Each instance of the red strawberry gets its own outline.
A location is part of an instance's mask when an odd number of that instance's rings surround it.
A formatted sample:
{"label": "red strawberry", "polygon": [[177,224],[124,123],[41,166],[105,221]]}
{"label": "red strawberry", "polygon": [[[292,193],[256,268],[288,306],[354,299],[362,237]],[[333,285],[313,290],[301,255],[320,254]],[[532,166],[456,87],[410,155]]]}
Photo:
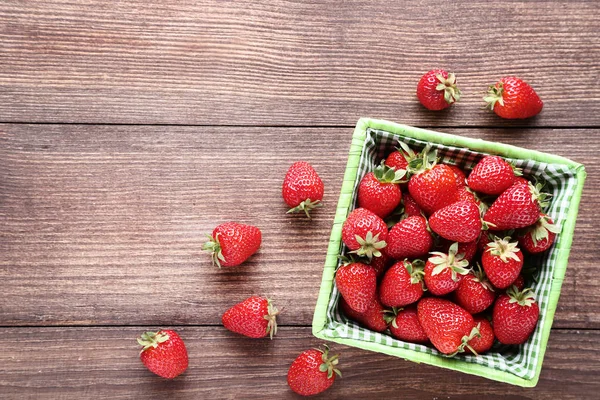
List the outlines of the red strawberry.
{"label": "red strawberry", "polygon": [[375,270],[367,265],[360,263],[351,263],[340,267],[336,272],[335,279],[336,285],[341,294],[351,308],[360,313],[364,313],[371,304],[376,295],[376,287],[377,279]]}
{"label": "red strawberry", "polygon": [[446,164],[447,166],[453,170],[455,176],[457,188],[459,190],[467,185],[466,180],[466,176],[462,169],[456,165],[450,164]]}
{"label": "red strawberry", "polygon": [[358,203],[359,207],[367,209],[371,211],[382,218],[387,216],[399,205],[402,198],[401,190],[399,184],[400,180],[405,174],[405,170],[400,170],[396,171],[388,166],[383,165],[376,168],[374,172],[367,173],[360,182],[358,189]]}
{"label": "red strawberry", "polygon": [[489,226],[489,230],[504,230],[522,228],[533,224],[539,219],[540,207],[544,207],[548,204],[543,200],[549,195],[539,192],[541,185],[534,186],[530,184],[526,185],[518,184],[510,187],[501,194],[494,202],[485,214],[483,219]]}
{"label": "red strawberry", "polygon": [[470,242],[476,240],[479,236],[482,228],[482,224],[478,206],[474,202],[466,201],[459,201],[440,209],[432,214],[429,219],[429,225],[431,229],[442,237],[449,240],[457,242]]}
{"label": "red strawberry", "polygon": [[385,251],[390,257],[399,260],[406,258],[417,258],[426,255],[431,249],[433,244],[433,240],[427,228],[427,222],[425,218],[421,216],[413,216],[405,219],[396,224],[390,231],[387,237],[387,245]]}
{"label": "red strawberry", "polygon": [[389,307],[401,307],[418,301],[423,296],[423,262],[417,259],[411,263],[407,260],[395,263],[385,274],[379,288],[379,297],[382,303]]}
{"label": "red strawberry", "polygon": [[391,152],[385,160],[385,165],[395,170],[406,170],[408,163],[408,155],[399,149],[398,151]]}
{"label": "red strawberry", "polygon": [[434,295],[439,296],[445,295],[457,289],[462,281],[464,275],[468,274],[470,270],[466,268],[469,264],[469,262],[457,256],[458,247],[458,243],[454,243],[450,248],[448,254],[437,252],[430,253],[435,257],[430,257],[425,264],[424,278],[427,289]]}
{"label": "red strawberry", "polygon": [[473,317],[466,311],[459,306],[447,300],[429,297],[421,299],[417,306],[417,311],[418,319],[425,332],[433,345],[441,352],[448,355],[454,355],[459,352],[463,352],[466,345],[474,336],[478,334]]}
{"label": "red strawberry", "polygon": [[341,377],[341,373],[337,368],[339,355],[329,356],[329,347],[324,344],[324,350],[316,349],[307,350],[300,354],[293,362],[288,370],[287,381],[290,388],[295,392],[303,396],[309,396],[318,394],[326,390],[334,383],[336,374]]}
{"label": "red strawberry", "polygon": [[539,307],[530,288],[520,291],[511,287],[507,292],[499,297],[494,306],[493,315],[493,326],[495,335],[500,342],[504,344],[521,344],[525,342],[533,332],[537,324],[539,315]]}
{"label": "red strawberry", "polygon": [[478,266],[477,270],[474,270],[464,277],[455,293],[455,297],[456,303],[472,314],[476,314],[485,310],[492,305],[496,297],[496,294],[491,284],[479,266]]}
{"label": "red strawberry", "polygon": [[511,286],[515,286],[519,291],[522,291],[525,287],[525,281],[523,275],[519,275],[515,281]]}
{"label": "red strawberry", "polygon": [[434,69],[423,75],[417,85],[417,96],[422,105],[431,110],[441,110],[446,108],[460,99],[461,92],[456,85],[456,76],[452,73],[448,74],[447,72],[441,69]]}
{"label": "red strawberry", "polygon": [[402,196],[402,199],[404,207],[404,213],[407,217],[414,216],[420,216],[421,214],[421,209],[409,193],[405,192]]}
{"label": "red strawberry", "polygon": [[483,254],[483,252],[487,250],[488,246],[489,243],[493,242],[495,236],[491,233],[490,232],[482,231],[481,235],[480,236],[477,241],[477,249],[479,252]]}
{"label": "red strawberry", "polygon": [[276,317],[279,312],[269,299],[257,296],[253,296],[229,308],[222,316],[222,322],[225,328],[233,332],[252,338],[262,338],[270,335],[271,340],[277,332],[277,328]]}
{"label": "red strawberry", "polygon": [[468,186],[475,191],[490,195],[499,195],[515,183],[517,175],[521,175],[521,170],[514,167],[504,159],[498,156],[485,156],[474,167],[467,180]]}
{"label": "red strawberry", "polygon": [[536,223],[523,231],[518,238],[520,246],[528,252],[531,253],[540,253],[550,248],[555,240],[556,234],[560,233],[560,230],[546,214],[540,213],[540,217]]}
{"label": "red strawberry", "polygon": [[140,354],[140,358],[142,362],[150,371],[163,378],[172,379],[185,372],[188,366],[188,357],[187,350],[183,341],[175,331],[171,330],[161,330],[157,332],[145,332],[136,340],[143,348]]}
{"label": "red strawberry", "polygon": [[429,340],[418,319],[416,306],[412,305],[403,309],[401,308],[394,308],[391,310],[386,311],[385,317],[386,321],[389,325],[389,329],[392,335],[399,340],[415,343],[427,343]]}
{"label": "red strawberry", "polygon": [[384,274],[393,261],[384,251],[380,257],[373,257],[368,264],[372,268],[375,270],[377,278],[381,278]]}
{"label": "red strawberry", "polygon": [[387,328],[387,323],[384,318],[384,308],[378,299],[374,298],[372,302],[364,313],[358,313],[351,308],[343,298],[340,298],[340,307],[346,316],[355,321],[360,323],[369,329],[378,332],[384,332]]}
{"label": "red strawberry", "polygon": [[521,251],[517,246],[518,242],[510,242],[511,238],[507,236],[503,239],[496,237],[493,242],[489,243],[487,248],[482,255],[481,262],[486,274],[493,285],[500,289],[504,289],[510,286],[516,280],[520,273],[522,268],[524,259]]}
{"label": "red strawberry", "polygon": [[388,229],[386,223],[379,217],[372,212],[363,208],[357,208],[350,213],[343,225],[342,230],[342,240],[350,250],[360,256],[366,256],[370,258],[382,256],[380,250],[385,247],[388,234]]}
{"label": "red strawberry", "polygon": [[282,195],[287,205],[292,208],[287,213],[294,213],[303,211],[310,220],[310,211],[322,205],[321,201],[324,194],[324,185],[320,177],[311,165],[304,161],[300,161],[293,164],[288,170],[284,179],[282,190]]}
{"label": "red strawberry", "polygon": [[515,180],[514,184],[523,184],[528,185],[530,183],[527,179],[522,177],[523,176],[518,176],[514,178],[516,179]]}
{"label": "red strawberry", "polygon": [[500,117],[508,119],[523,119],[532,117],[538,114],[543,108],[543,103],[533,88],[519,78],[513,77],[504,77],[498,82],[490,87],[488,94],[484,99],[488,107]]}
{"label": "red strawberry", "polygon": [[213,231],[212,236],[208,235],[209,239],[203,246],[202,249],[211,253],[213,263],[219,267],[230,267],[239,265],[245,261],[259,249],[261,242],[261,232],[257,227],[233,222],[228,222],[217,226]]}
{"label": "red strawberry", "polygon": [[479,336],[476,336],[468,342],[465,350],[467,353],[482,354],[490,350],[493,345],[495,338],[493,329],[489,321],[485,318],[481,316],[474,316],[474,320],[477,328],[479,331]]}

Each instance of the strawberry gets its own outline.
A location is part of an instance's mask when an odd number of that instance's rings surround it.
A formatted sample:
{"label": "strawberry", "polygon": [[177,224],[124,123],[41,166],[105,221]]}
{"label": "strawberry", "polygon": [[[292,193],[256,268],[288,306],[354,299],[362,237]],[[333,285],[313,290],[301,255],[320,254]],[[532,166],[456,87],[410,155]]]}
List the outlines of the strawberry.
{"label": "strawberry", "polygon": [[490,86],[488,93],[484,100],[489,108],[499,116],[506,119],[523,119],[532,117],[538,114],[543,108],[543,103],[533,88],[521,79],[514,77],[504,77],[494,85]]}
{"label": "strawberry", "polygon": [[386,223],[379,217],[372,212],[363,208],[357,208],[350,213],[343,225],[342,230],[342,240],[350,250],[360,256],[366,256],[369,258],[382,256],[381,249],[385,247],[388,234],[388,229]]}
{"label": "strawberry", "polygon": [[405,174],[405,170],[395,170],[385,165],[382,165],[376,168],[374,172],[367,173],[362,179],[358,188],[358,203],[359,207],[367,209],[371,211],[383,219],[390,214],[399,205],[402,198],[402,194],[399,184],[400,180]]}
{"label": "strawberry", "polygon": [[272,338],[277,332],[277,328],[276,317],[279,312],[269,299],[258,296],[253,296],[228,309],[222,316],[222,322],[225,328],[233,332],[252,338],[262,338],[268,335]]}
{"label": "strawberry", "polygon": [[493,315],[493,327],[496,338],[503,344],[521,344],[525,342],[533,332],[537,324],[539,315],[539,307],[534,298],[533,292],[529,288],[519,292],[515,287],[511,287],[507,292],[499,297],[494,306]]}
{"label": "strawberry", "polygon": [[245,261],[259,249],[261,242],[261,231],[256,227],[234,222],[228,222],[219,225],[214,229],[212,235],[207,235],[209,239],[203,246],[202,249],[211,253],[213,263],[219,267],[230,267],[239,265]]}
{"label": "strawberry", "polygon": [[[471,241],[473,242],[459,243],[458,245],[458,249],[456,254],[461,256],[458,257],[468,261],[471,263],[477,251],[477,241]],[[449,249],[453,242],[446,240],[442,239],[440,248],[440,252],[444,253],[448,253]]]}
{"label": "strawberry", "polygon": [[521,176],[517,176],[516,175],[514,184],[523,184],[528,185],[530,182],[525,178]]}
{"label": "strawberry", "polygon": [[495,237],[493,242],[487,244],[488,248],[482,254],[481,260],[484,270],[490,281],[496,288],[504,289],[510,286],[518,277],[522,269],[524,260],[522,252],[517,246],[518,242],[510,242],[511,238],[509,236],[502,239]]}
{"label": "strawberry", "polygon": [[303,396],[309,396],[318,394],[328,389],[334,383],[336,374],[341,377],[341,373],[337,368],[339,360],[339,355],[329,356],[329,347],[323,344],[324,350],[318,349],[312,349],[302,352],[293,362],[288,370],[287,381],[290,388],[295,392]]}
{"label": "strawberry", "polygon": [[379,300],[375,297],[367,309],[364,313],[358,313],[351,308],[343,298],[340,298],[340,309],[351,319],[360,323],[369,329],[378,332],[382,332],[386,330],[388,325],[384,317],[384,309]]}
{"label": "strawberry", "polygon": [[470,263],[457,255],[458,247],[458,243],[454,243],[450,248],[448,253],[434,252],[430,253],[435,257],[430,257],[425,264],[424,274],[424,278],[427,289],[434,295],[439,296],[445,295],[457,289],[462,281],[464,275],[468,274],[470,270],[466,268]]}
{"label": "strawberry", "polygon": [[525,281],[523,275],[520,274],[515,281],[511,286],[515,286],[519,291],[522,291],[525,287]]}
{"label": "strawberry", "polygon": [[420,216],[421,214],[421,209],[412,197],[408,192],[404,192],[402,195],[402,200],[404,208],[404,213],[406,217],[415,216]]}
{"label": "strawberry", "polygon": [[412,262],[406,260],[395,263],[385,274],[379,288],[379,297],[382,303],[389,307],[401,307],[418,301],[423,296],[423,263],[420,259]]}
{"label": "strawberry", "polygon": [[481,235],[480,236],[477,241],[477,248],[478,252],[482,253],[487,250],[488,246],[489,243],[493,242],[495,237],[494,234],[493,234],[488,231],[482,231]]}
{"label": "strawberry", "polygon": [[461,93],[456,84],[456,78],[454,74],[445,71],[441,69],[434,69],[423,75],[417,85],[417,96],[422,105],[431,110],[441,110],[446,108],[460,99]]}
{"label": "strawberry", "polygon": [[510,187],[501,194],[492,204],[482,219],[489,225],[489,229],[494,231],[522,228],[534,224],[539,218],[540,208],[547,206],[546,197],[549,196],[545,193],[540,193],[541,184],[534,186],[530,184],[526,185],[518,184]]}
{"label": "strawberry", "polygon": [[445,299],[435,298],[430,297],[421,299],[417,306],[417,315],[420,323],[432,344],[441,352],[448,355],[454,355],[460,352],[464,352],[464,348],[470,340],[478,334],[473,317],[466,311],[459,306]]}
{"label": "strawberry", "polygon": [[475,191],[490,195],[499,195],[515,183],[516,177],[521,174],[521,170],[515,167],[499,156],[485,156],[477,163],[469,175],[467,182],[469,187]]}
{"label": "strawberry", "polygon": [[390,231],[387,237],[387,245],[385,252],[391,257],[398,260],[406,258],[416,258],[424,256],[431,250],[433,243],[432,237],[428,230],[426,218],[419,216],[413,216],[405,219],[396,224]]}
{"label": "strawberry", "polygon": [[474,316],[474,320],[477,328],[479,331],[479,335],[471,339],[466,347],[465,352],[467,353],[482,354],[490,350],[493,345],[495,338],[493,329],[489,321],[485,317],[479,316]]}
{"label": "strawberry", "polygon": [[323,206],[321,202],[324,194],[324,185],[320,177],[311,165],[303,161],[292,164],[285,175],[282,188],[282,196],[287,205],[292,208],[287,213],[294,213],[303,211],[310,220],[310,211],[314,209]]}
{"label": "strawberry", "polygon": [[367,265],[356,262],[341,266],[336,272],[335,279],[336,285],[341,294],[352,309],[360,313],[364,313],[371,304],[376,295],[376,287],[377,279],[375,270]]}
{"label": "strawberry", "polygon": [[479,208],[474,202],[466,201],[459,201],[442,208],[433,213],[429,219],[429,225],[431,229],[442,237],[449,240],[457,242],[472,242],[478,238],[482,229],[482,225]]}
{"label": "strawberry", "polygon": [[427,343],[429,340],[418,319],[416,306],[412,305],[403,309],[394,307],[392,310],[386,310],[385,315],[385,319],[389,326],[389,330],[394,337],[400,340],[415,343]]}
{"label": "strawberry", "polygon": [[482,312],[492,305],[496,297],[493,287],[481,269],[479,265],[477,269],[472,271],[464,277],[455,293],[455,302],[471,314],[476,314]]}
{"label": "strawberry", "polygon": [[176,377],[184,372],[188,366],[188,354],[184,342],[176,332],[172,330],[161,330],[157,332],[144,332],[137,341],[143,348],[140,353],[140,358],[143,364],[153,373],[164,378],[171,379]]}
{"label": "strawberry", "polygon": [[369,266],[375,270],[378,279],[382,277],[386,271],[393,261],[384,251],[380,257],[373,257],[368,263]]}
{"label": "strawberry", "polygon": [[550,248],[554,242],[557,234],[561,231],[546,214],[540,213],[540,216],[537,222],[520,233],[518,237],[519,245],[528,252],[533,254],[542,252]]}
{"label": "strawberry", "polygon": [[461,190],[460,189],[467,186],[466,180],[466,176],[462,169],[456,165],[450,164],[445,164],[450,168],[451,168],[454,173],[456,181],[457,189]]}

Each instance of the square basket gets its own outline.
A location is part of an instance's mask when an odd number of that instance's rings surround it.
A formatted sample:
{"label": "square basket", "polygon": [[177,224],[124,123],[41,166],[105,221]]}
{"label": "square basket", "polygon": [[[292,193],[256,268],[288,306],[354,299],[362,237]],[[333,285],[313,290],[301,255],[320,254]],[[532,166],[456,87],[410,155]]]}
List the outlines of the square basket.
{"label": "square basket", "polygon": [[[583,165],[562,157],[508,145],[431,131],[384,121],[363,118],[359,120],[354,132],[334,221],[312,327],[314,336],[322,339],[403,358],[415,362],[429,364],[524,387],[532,387],[537,384],[568,260],[582,189],[586,175]],[[355,208],[357,187],[363,176],[374,169],[378,162],[398,146],[399,140],[420,151],[428,142],[437,150],[442,162],[453,163],[469,171],[485,154],[501,155],[522,169],[525,177],[543,179],[546,183],[545,191],[551,194],[551,203],[546,212],[561,229],[553,246],[541,255],[526,260],[527,265],[537,268],[537,280],[532,286],[540,307],[539,321],[533,334],[526,343],[518,346],[505,346],[497,345],[487,354],[477,356],[460,355],[450,358],[442,355],[432,347],[404,342],[384,333],[373,332],[350,321],[338,310],[339,293],[334,284],[335,271],[339,264],[338,256],[345,253],[346,249],[341,240],[342,226],[349,212]]]}

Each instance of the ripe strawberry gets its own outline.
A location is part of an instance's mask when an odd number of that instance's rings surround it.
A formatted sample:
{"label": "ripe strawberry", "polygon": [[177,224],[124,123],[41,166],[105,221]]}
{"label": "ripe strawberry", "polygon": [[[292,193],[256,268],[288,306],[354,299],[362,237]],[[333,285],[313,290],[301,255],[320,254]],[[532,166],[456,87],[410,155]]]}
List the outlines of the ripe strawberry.
{"label": "ripe strawberry", "polygon": [[367,265],[358,262],[341,266],[336,272],[335,279],[336,285],[341,294],[351,308],[360,313],[364,313],[371,304],[376,295],[376,287],[377,279],[375,270]]}
{"label": "ripe strawberry", "polygon": [[290,388],[295,392],[303,396],[309,396],[318,394],[326,390],[334,383],[336,374],[341,377],[341,373],[337,368],[339,355],[329,356],[329,347],[323,344],[324,350],[316,349],[307,350],[300,354],[293,362],[288,370],[287,381]]}
{"label": "ripe strawberry", "polygon": [[417,96],[422,105],[431,110],[441,110],[446,108],[460,99],[461,93],[456,84],[456,76],[452,73],[448,74],[447,72],[441,69],[434,69],[423,75],[417,85]]}
{"label": "ripe strawberry", "polygon": [[413,343],[427,343],[429,340],[418,319],[417,313],[417,309],[415,305],[412,305],[403,309],[401,308],[392,308],[392,310],[387,310],[385,314],[385,319],[389,326],[389,330],[394,337],[400,340]]}
{"label": "ripe strawberry", "polygon": [[384,251],[380,257],[373,257],[368,264],[368,265],[375,270],[378,279],[382,277],[386,271],[393,261]]}
{"label": "ripe strawberry", "polygon": [[375,297],[372,302],[364,313],[358,313],[351,308],[343,298],[340,298],[340,307],[346,316],[355,321],[376,332],[382,332],[386,330],[388,325],[384,318],[384,312],[385,310],[379,300]]}
{"label": "ripe strawberry", "polygon": [[521,344],[525,342],[533,332],[537,324],[539,315],[539,307],[534,298],[533,292],[529,289],[519,291],[511,287],[507,292],[499,297],[494,306],[493,315],[493,326],[495,335],[500,342],[504,344]]}
{"label": "ripe strawberry", "polygon": [[212,235],[207,235],[210,239],[203,245],[202,249],[211,253],[213,263],[219,267],[230,267],[239,265],[245,261],[259,249],[261,242],[261,232],[257,227],[233,222],[228,222],[219,225],[214,229]]}
{"label": "ripe strawberry", "polygon": [[430,257],[425,264],[424,278],[427,289],[434,295],[439,296],[445,295],[457,289],[462,281],[464,275],[468,274],[470,270],[466,268],[469,264],[469,262],[457,256],[458,247],[458,243],[454,243],[450,248],[448,253],[434,252],[430,253],[435,257]]}
{"label": "ripe strawberry", "polygon": [[136,340],[143,348],[140,353],[140,358],[142,362],[150,371],[163,378],[172,379],[185,372],[188,366],[188,357],[187,350],[183,341],[175,331],[171,330],[161,330],[157,332],[145,332]]}
{"label": "ripe strawberry", "polygon": [[412,197],[408,192],[404,192],[402,195],[402,200],[404,208],[404,213],[406,217],[415,216],[420,216],[421,214],[421,209]]}
{"label": "ripe strawberry", "polygon": [[523,275],[520,274],[515,281],[511,286],[515,286],[519,291],[522,291],[525,287],[525,281]]}
{"label": "ripe strawberry", "polygon": [[385,274],[379,288],[379,297],[383,305],[390,307],[401,307],[418,301],[423,296],[423,263],[420,259],[412,262],[406,260],[395,263]]}
{"label": "ripe strawberry", "polygon": [[529,253],[540,253],[550,248],[555,240],[556,234],[560,233],[560,230],[546,214],[540,213],[540,217],[535,224],[525,229],[518,237],[519,245]]}
{"label": "ripe strawberry", "polygon": [[459,201],[442,208],[432,214],[429,219],[429,225],[431,229],[442,237],[449,240],[457,242],[470,242],[476,240],[481,233],[482,225],[479,208],[474,202],[466,201]]}
{"label": "ripe strawberry", "polygon": [[521,175],[521,170],[515,167],[499,156],[485,156],[477,163],[469,175],[467,182],[469,187],[475,191],[490,195],[499,195],[515,183],[517,176]]}
{"label": "ripe strawberry", "polygon": [[310,220],[310,211],[322,205],[321,201],[324,194],[324,185],[320,177],[311,165],[303,161],[293,163],[288,170],[284,179],[282,189],[282,196],[287,205],[292,208],[287,213],[294,213],[303,211]]}
{"label": "ripe strawberry", "polygon": [[489,207],[486,203],[482,201],[480,197],[469,188],[470,187],[466,186],[466,185],[458,189],[457,201],[467,201],[475,203],[478,207],[481,216],[486,215],[485,214]]}
{"label": "ripe strawberry", "polygon": [[545,193],[540,193],[541,184],[534,186],[530,184],[526,185],[518,184],[510,187],[499,196],[490,207],[483,217],[484,222],[488,223],[489,229],[494,231],[522,228],[533,224],[539,219],[540,207],[544,207],[548,204],[544,201],[548,195]]}
{"label": "ripe strawberry", "polygon": [[480,236],[477,241],[477,249],[482,255],[488,248],[488,244],[494,241],[495,236],[491,233],[488,231],[482,231],[481,235]]}
{"label": "ripe strawberry", "polygon": [[419,216],[413,216],[405,219],[396,224],[390,231],[387,237],[387,245],[385,252],[392,258],[399,260],[406,258],[416,258],[424,256],[431,250],[433,243],[432,237],[428,230],[426,218]]}
{"label": "ripe strawberry", "polygon": [[476,336],[468,342],[465,351],[467,353],[482,354],[490,350],[493,345],[495,338],[493,329],[489,321],[485,317],[479,316],[474,316],[474,320],[477,328],[479,331],[479,336]]}
{"label": "ripe strawberry", "polygon": [[457,188],[459,190],[462,188],[467,186],[466,180],[466,176],[462,169],[456,165],[450,164],[446,164],[447,166],[453,170],[455,176]]}
{"label": "ripe strawberry", "polygon": [[530,182],[525,178],[521,176],[516,176],[514,184],[523,184],[528,185]]}
{"label": "ripe strawberry", "polygon": [[502,239],[495,237],[494,241],[487,244],[488,248],[482,253],[481,262],[486,274],[493,285],[500,289],[504,289],[510,286],[516,280],[520,273],[524,262],[523,254],[517,246],[518,242],[510,242],[511,238],[509,236]]}
{"label": "ripe strawberry", "polygon": [[455,297],[456,303],[472,314],[476,314],[482,312],[492,305],[496,297],[496,294],[491,284],[481,269],[481,268],[478,264],[478,268],[474,270],[464,277],[455,293]]}
{"label": "ripe strawberry", "polygon": [[268,335],[272,338],[277,332],[277,328],[276,317],[279,312],[269,299],[257,296],[253,296],[229,308],[222,316],[222,322],[225,328],[233,332],[252,338],[262,338]]}
{"label": "ripe strawberry", "polygon": [[504,77],[494,85],[490,86],[488,93],[484,100],[489,108],[502,118],[511,119],[523,119],[532,117],[538,114],[543,108],[543,103],[533,88],[519,78],[513,77]]}
{"label": "ripe strawberry", "polygon": [[357,208],[350,213],[343,225],[342,230],[342,240],[350,250],[360,256],[366,256],[369,258],[382,256],[381,249],[385,247],[388,234],[388,229],[386,223],[379,217],[372,212],[363,208]]}
{"label": "ripe strawberry", "polygon": [[385,165],[382,165],[376,168],[374,172],[367,173],[362,179],[358,188],[358,203],[359,207],[367,209],[371,211],[382,218],[386,217],[399,205],[402,198],[402,194],[399,184],[400,180],[405,174],[405,170],[395,170]]}
{"label": "ripe strawberry", "polygon": [[433,345],[441,352],[448,355],[454,355],[459,352],[463,352],[466,345],[474,336],[478,334],[473,317],[466,311],[459,306],[445,299],[435,298],[430,297],[421,299],[417,306],[417,311],[418,319],[425,332]]}

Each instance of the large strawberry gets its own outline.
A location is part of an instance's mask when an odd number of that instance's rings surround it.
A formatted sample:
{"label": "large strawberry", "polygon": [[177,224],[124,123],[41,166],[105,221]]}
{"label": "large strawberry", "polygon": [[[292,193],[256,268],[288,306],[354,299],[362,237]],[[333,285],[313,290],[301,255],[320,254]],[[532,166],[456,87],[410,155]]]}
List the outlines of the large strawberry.
{"label": "large strawberry", "polygon": [[382,303],[389,307],[401,307],[418,301],[423,296],[423,262],[419,260],[411,262],[405,260],[396,263],[387,271],[382,280],[379,289],[379,297]]}
{"label": "large strawberry", "polygon": [[387,236],[387,245],[384,251],[391,257],[398,260],[406,258],[416,258],[424,256],[430,251],[433,245],[433,240],[427,226],[427,222],[425,218],[421,216],[413,216],[405,219],[394,225]]}
{"label": "large strawberry", "polygon": [[491,283],[496,287],[500,289],[504,289],[510,286],[518,277],[522,269],[524,260],[522,252],[517,246],[518,242],[511,242],[511,237],[506,237],[502,239],[495,237],[493,242],[487,244],[487,249],[482,253],[481,262],[485,272]]}
{"label": "large strawberry", "polygon": [[385,310],[379,300],[375,297],[372,302],[364,313],[359,313],[352,309],[343,298],[340,298],[340,307],[346,316],[355,321],[360,323],[369,329],[378,332],[382,332],[386,330],[388,325],[384,317]]}
{"label": "large strawberry", "polygon": [[522,184],[515,184],[503,192],[492,204],[482,219],[489,225],[489,230],[505,230],[521,228],[534,224],[539,218],[540,208],[547,205],[545,200],[548,195],[544,193],[540,193],[541,185],[539,184],[535,186],[531,184],[526,185]]}
{"label": "large strawberry", "polygon": [[489,320],[482,316],[474,316],[474,320],[477,328],[479,332],[479,335],[477,335],[469,341],[467,346],[465,350],[467,353],[482,354],[490,350],[493,345],[495,338],[494,332]]}
{"label": "large strawberry", "polygon": [[187,350],[183,341],[175,331],[171,330],[161,330],[157,332],[145,332],[136,340],[143,348],[140,354],[140,358],[143,364],[152,372],[164,378],[171,379],[176,377],[184,372],[188,366],[188,357]]}
{"label": "large strawberry", "polygon": [[259,249],[262,237],[261,232],[257,227],[234,222],[228,222],[217,226],[213,231],[212,236],[208,234],[209,240],[203,245],[202,249],[211,253],[213,263],[219,267],[230,267],[239,265],[245,261]]}
{"label": "large strawberry", "polygon": [[406,171],[402,170],[395,170],[385,165],[381,165],[376,168],[374,172],[367,173],[362,179],[358,188],[358,206],[371,211],[382,218],[387,216],[399,205],[402,198],[401,190],[399,185],[400,179],[404,176]]}
{"label": "large strawberry", "polygon": [[516,177],[521,175],[521,170],[515,167],[499,156],[485,156],[477,163],[469,175],[467,182],[469,187],[475,191],[490,195],[499,195],[515,183]]}
{"label": "large strawberry", "polygon": [[339,355],[330,356],[328,346],[324,345],[324,349],[310,349],[303,352],[293,361],[288,371],[287,378],[287,382],[290,388],[295,392],[303,396],[309,396],[318,394],[326,390],[334,383],[336,374],[341,377],[341,374],[337,367],[339,360]]}
{"label": "large strawberry", "polygon": [[550,248],[554,242],[557,234],[560,233],[560,228],[555,225],[550,217],[545,214],[541,213],[537,222],[533,225],[524,229],[518,236],[519,245],[528,252],[533,254],[542,252]]}
{"label": "large strawberry", "polygon": [[430,257],[425,264],[424,275],[425,284],[428,290],[433,294],[437,296],[443,296],[457,289],[463,279],[464,275],[468,274],[470,270],[466,268],[470,263],[462,258],[463,255],[457,255],[458,247],[458,243],[454,243],[450,248],[447,254],[439,252],[432,252],[433,257]]}
{"label": "large strawberry", "polygon": [[389,326],[390,333],[397,339],[413,343],[427,343],[429,340],[418,319],[417,313],[417,309],[415,305],[404,308],[393,308],[385,312],[385,319]]}
{"label": "large strawberry", "polygon": [[499,297],[494,306],[493,315],[493,327],[496,338],[503,344],[521,344],[525,342],[533,332],[537,324],[539,315],[539,307],[534,298],[533,292],[529,288],[519,292],[515,287],[511,287],[507,292]]}
{"label": "large strawberry", "polygon": [[284,179],[282,189],[282,195],[287,205],[292,208],[287,213],[304,212],[310,220],[310,211],[322,205],[321,201],[324,194],[324,185],[320,177],[311,165],[304,161],[300,161],[293,164],[288,170]]}
{"label": "large strawberry", "polygon": [[417,311],[418,319],[420,323],[432,344],[441,352],[448,355],[455,355],[456,353],[463,352],[467,344],[478,332],[473,317],[464,309],[448,300],[430,297],[421,299],[417,306]]}
{"label": "large strawberry", "polygon": [[417,96],[422,105],[431,110],[441,110],[446,108],[460,99],[461,93],[456,84],[456,78],[453,73],[449,73],[442,69],[433,69],[424,74],[419,81],[417,85]]}
{"label": "large strawberry", "polygon": [[371,304],[376,295],[376,287],[377,279],[375,270],[369,266],[362,263],[355,262],[341,266],[336,272],[335,279],[336,285],[341,294],[351,308],[360,313],[364,313]]}
{"label": "large strawberry", "polygon": [[381,256],[381,249],[385,247],[388,234],[388,229],[386,223],[379,217],[372,212],[363,208],[357,208],[350,213],[343,225],[342,230],[342,240],[350,250],[360,256],[366,256],[370,258]]}
{"label": "large strawberry", "polygon": [[481,269],[481,268],[478,264],[478,267],[464,277],[455,292],[455,297],[456,303],[472,314],[476,314],[482,312],[492,305],[496,297],[496,294],[491,284]]}
{"label": "large strawberry", "polygon": [[471,242],[477,239],[481,233],[482,225],[479,207],[474,202],[468,201],[459,201],[440,209],[433,213],[429,219],[429,225],[432,230],[444,238],[456,242]]}
{"label": "large strawberry", "polygon": [[278,310],[269,299],[258,296],[253,296],[229,308],[222,316],[222,322],[225,328],[233,332],[252,338],[261,338],[269,335],[271,339],[277,332],[276,316],[278,315]]}
{"label": "large strawberry", "polygon": [[484,100],[489,108],[502,118],[511,119],[523,119],[535,116],[543,109],[543,103],[533,88],[521,79],[514,77],[504,77],[494,85],[490,86],[488,93]]}

